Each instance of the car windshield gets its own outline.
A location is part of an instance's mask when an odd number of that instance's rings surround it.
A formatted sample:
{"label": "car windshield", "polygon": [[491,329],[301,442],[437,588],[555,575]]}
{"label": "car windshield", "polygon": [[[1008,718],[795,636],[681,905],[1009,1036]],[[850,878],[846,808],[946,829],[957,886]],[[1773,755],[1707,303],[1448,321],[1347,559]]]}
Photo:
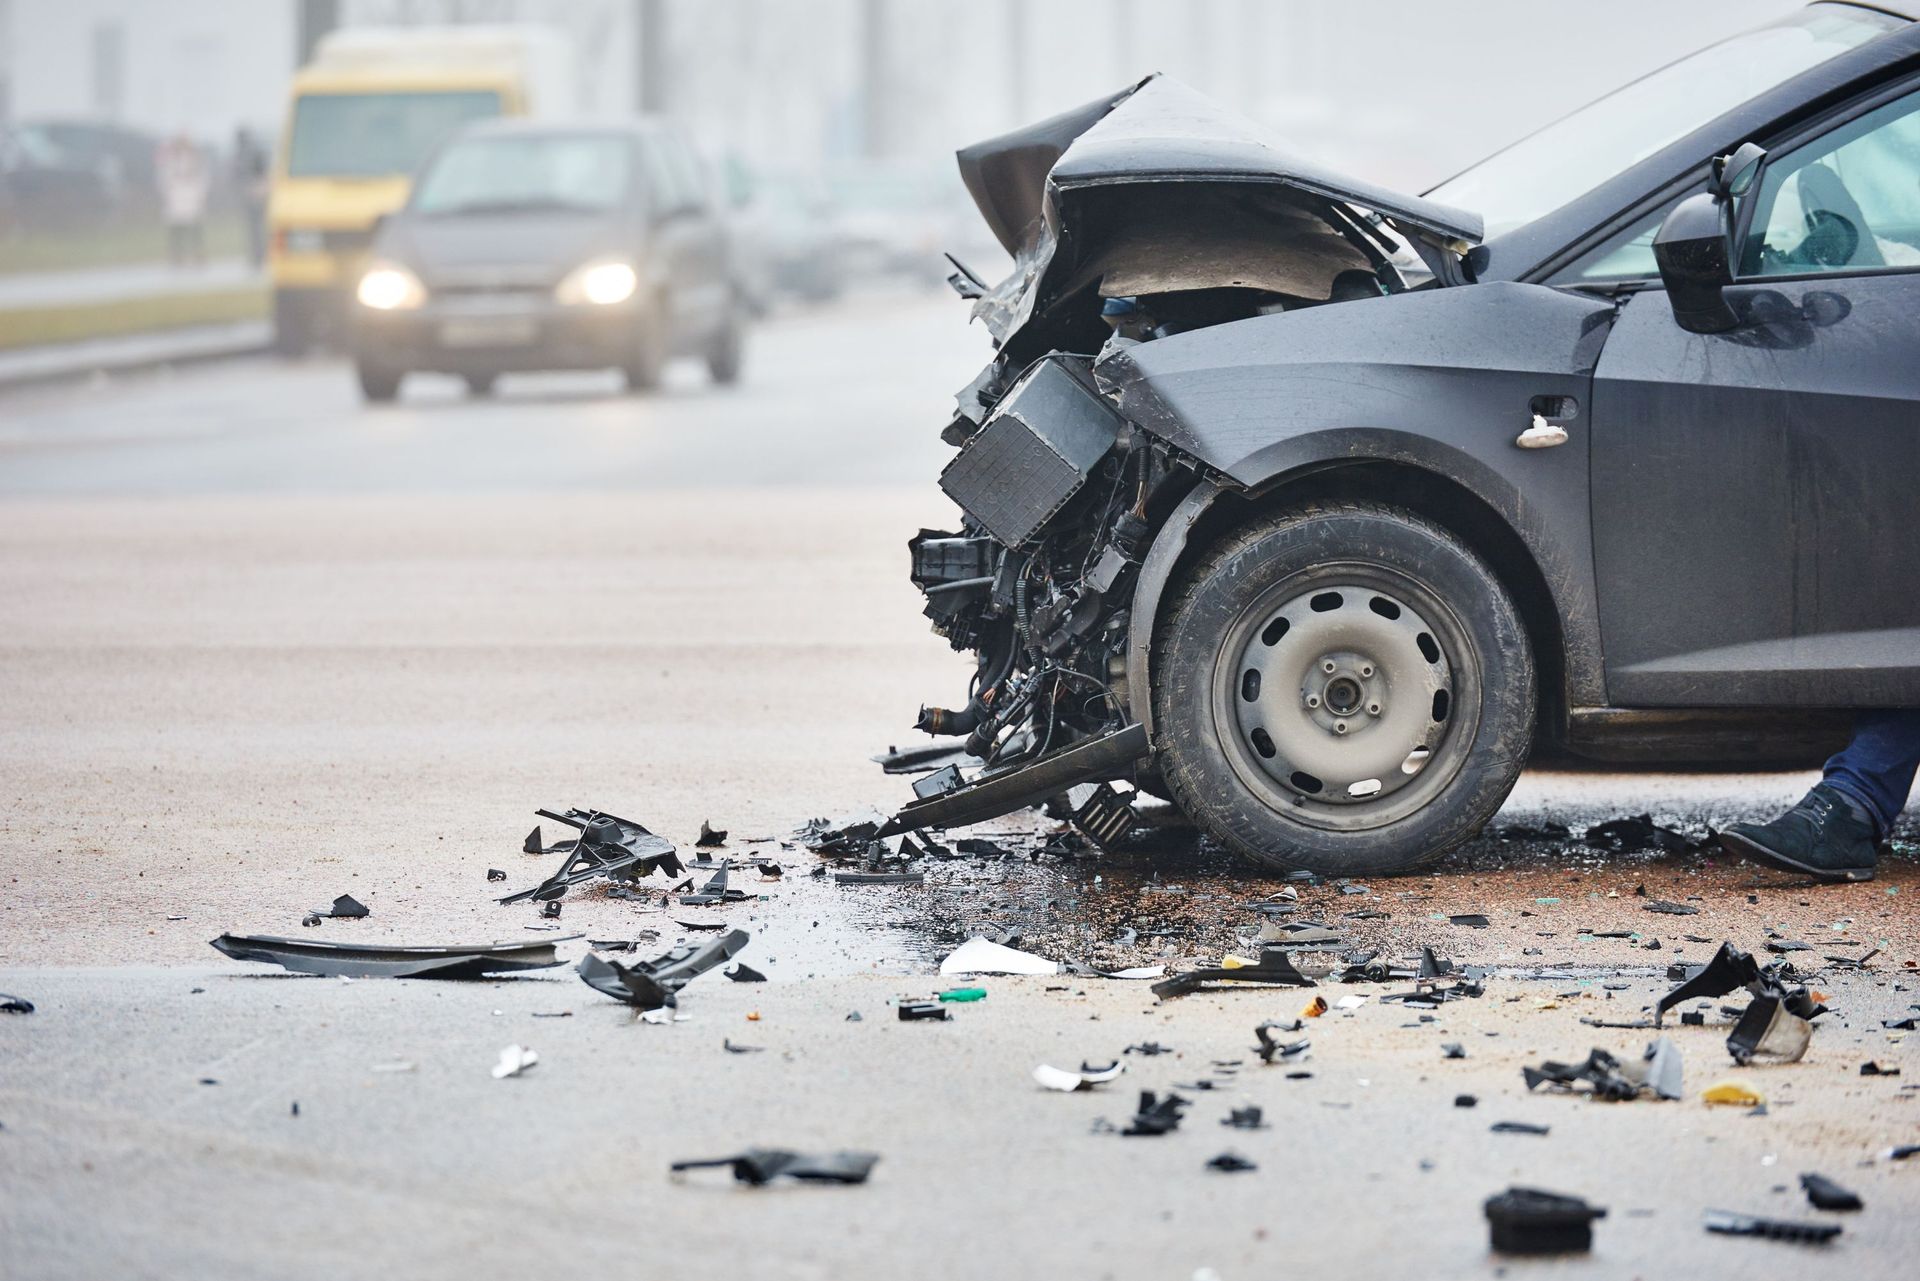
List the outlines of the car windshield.
{"label": "car windshield", "polygon": [[1901,20],[1880,12],[1823,3],[1711,46],[1625,86],[1494,155],[1428,192],[1430,198],[1482,215],[1489,240],[1563,206],[1733,108],[1804,71],[1902,24]]}
{"label": "car windshield", "polygon": [[287,172],[292,177],[382,177],[411,174],[435,147],[469,121],[500,115],[500,95],[493,91],[304,94],[296,102],[288,149]]}
{"label": "car windshield", "polygon": [[569,209],[607,211],[629,201],[632,150],[626,138],[606,135],[481,136],[453,143],[435,160],[417,187],[412,209],[426,215]]}

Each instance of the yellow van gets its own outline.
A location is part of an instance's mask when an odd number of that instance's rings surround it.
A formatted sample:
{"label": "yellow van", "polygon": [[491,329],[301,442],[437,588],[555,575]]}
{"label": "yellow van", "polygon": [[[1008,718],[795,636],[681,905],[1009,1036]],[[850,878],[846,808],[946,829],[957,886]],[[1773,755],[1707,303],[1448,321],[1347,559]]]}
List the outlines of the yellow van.
{"label": "yellow van", "polygon": [[310,63],[296,74],[273,174],[268,211],[275,339],[278,349],[294,354],[341,332],[344,304],[380,219],[404,203],[414,171],[442,141],[472,120],[505,115],[569,115],[575,82],[558,32],[534,26],[472,26],[435,28],[347,28],[325,36]]}

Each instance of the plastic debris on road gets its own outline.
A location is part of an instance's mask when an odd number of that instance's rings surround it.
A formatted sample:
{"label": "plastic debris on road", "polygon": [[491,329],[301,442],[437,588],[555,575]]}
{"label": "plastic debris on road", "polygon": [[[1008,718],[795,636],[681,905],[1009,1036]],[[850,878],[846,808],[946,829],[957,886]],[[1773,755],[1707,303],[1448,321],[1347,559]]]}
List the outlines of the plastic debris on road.
{"label": "plastic debris on road", "polygon": [[1483,1208],[1490,1227],[1491,1246],[1496,1253],[1519,1255],[1589,1252],[1592,1244],[1592,1222],[1605,1217],[1608,1212],[1577,1197],[1523,1187],[1512,1187],[1486,1201]]}
{"label": "plastic debris on road", "polygon": [[497,1080],[521,1075],[539,1062],[539,1054],[531,1049],[514,1043],[501,1050],[497,1062],[491,1070],[492,1077]]}

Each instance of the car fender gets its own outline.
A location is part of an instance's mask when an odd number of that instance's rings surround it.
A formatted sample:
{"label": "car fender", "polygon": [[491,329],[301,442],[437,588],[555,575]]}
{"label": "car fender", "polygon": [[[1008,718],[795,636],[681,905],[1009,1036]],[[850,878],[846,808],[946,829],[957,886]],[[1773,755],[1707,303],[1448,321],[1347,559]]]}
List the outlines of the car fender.
{"label": "car fender", "polygon": [[[1563,642],[1565,693],[1569,705],[1605,705],[1593,571],[1585,421],[1591,374],[1614,311],[1613,303],[1533,285],[1487,284],[1436,290],[1255,318],[1124,348],[1096,366],[1101,385],[1129,420],[1203,465],[1206,475],[1163,524],[1143,561],[1133,600],[1127,668],[1130,706],[1151,732],[1150,649],[1162,598],[1202,518],[1227,494],[1259,498],[1314,472],[1361,463],[1387,464],[1461,489],[1498,516],[1533,563],[1528,567],[1492,564],[1505,582],[1532,571],[1546,584]],[[1569,432],[1568,448],[1526,449],[1516,443],[1541,408]]]}

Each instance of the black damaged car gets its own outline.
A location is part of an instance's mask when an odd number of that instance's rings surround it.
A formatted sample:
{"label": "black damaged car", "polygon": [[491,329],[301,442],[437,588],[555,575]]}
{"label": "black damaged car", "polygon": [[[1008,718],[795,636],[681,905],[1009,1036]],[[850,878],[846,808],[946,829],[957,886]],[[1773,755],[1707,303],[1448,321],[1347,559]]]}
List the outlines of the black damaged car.
{"label": "black damaged car", "polygon": [[959,153],[965,183],[1017,266],[992,289],[961,268],[953,280],[998,341],[996,358],[959,396],[941,486],[965,513],[961,528],[912,539],[912,572],[936,631],[979,663],[962,706],[922,709],[919,728],[945,738],[890,765],[929,772],[888,830],[959,826],[1063,795],[1087,835],[1109,842],[1132,824],[1128,784],[1167,797],[1230,849],[1267,864],[1349,874],[1408,868],[1462,843],[1487,823],[1535,752],[1644,763],[1811,761],[1843,738],[1850,708],[1920,705],[1920,29],[1920,6],[1825,2],[1672,63],[1415,198],[1310,164],[1205,97],[1165,77]]}

